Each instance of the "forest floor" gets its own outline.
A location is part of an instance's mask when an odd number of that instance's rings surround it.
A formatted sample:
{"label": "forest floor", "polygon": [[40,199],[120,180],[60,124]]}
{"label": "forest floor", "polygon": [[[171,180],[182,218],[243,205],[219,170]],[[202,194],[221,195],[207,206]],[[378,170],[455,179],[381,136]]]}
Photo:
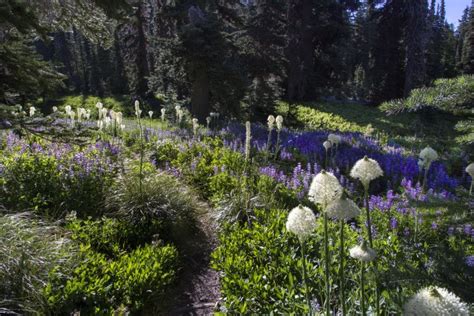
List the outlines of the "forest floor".
{"label": "forest floor", "polygon": [[210,267],[210,257],[217,245],[218,240],[217,233],[217,225],[212,214],[212,208],[207,207],[205,212],[197,215],[196,231],[191,235],[185,243],[186,245],[182,252],[182,268],[178,275],[178,282],[175,288],[169,297],[170,301],[167,308],[159,312],[159,315],[212,315],[217,308],[220,298],[220,285],[218,272],[214,270]]}

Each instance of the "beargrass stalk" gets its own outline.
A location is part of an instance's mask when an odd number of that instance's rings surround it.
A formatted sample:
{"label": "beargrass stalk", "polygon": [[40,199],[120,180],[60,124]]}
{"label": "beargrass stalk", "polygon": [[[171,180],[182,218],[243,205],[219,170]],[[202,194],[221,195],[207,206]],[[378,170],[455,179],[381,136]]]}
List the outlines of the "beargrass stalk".
{"label": "beargrass stalk", "polygon": [[312,311],[309,287],[307,277],[306,259],[305,248],[305,243],[306,239],[310,236],[316,227],[316,218],[312,210],[306,207],[299,205],[291,210],[288,216],[286,224],[286,229],[290,232],[294,234],[298,237],[300,244],[303,263],[302,262],[303,274],[303,280],[305,287],[305,295],[310,315],[312,315]]}

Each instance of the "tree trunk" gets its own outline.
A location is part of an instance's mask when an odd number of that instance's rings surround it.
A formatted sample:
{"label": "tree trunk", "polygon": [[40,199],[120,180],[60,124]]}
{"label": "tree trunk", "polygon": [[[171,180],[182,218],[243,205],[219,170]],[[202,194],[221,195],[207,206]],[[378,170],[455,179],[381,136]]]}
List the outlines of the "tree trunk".
{"label": "tree trunk", "polygon": [[407,29],[406,66],[405,73],[404,96],[407,97],[412,89],[420,87],[424,84],[426,72],[426,64],[425,51],[427,39],[427,16],[428,3],[424,0],[411,0],[406,3],[407,17]]}
{"label": "tree trunk", "polygon": [[312,0],[292,0],[288,5],[288,38],[287,57],[289,62],[288,73],[288,97],[290,102],[304,100],[310,98],[309,87],[310,89],[311,75],[314,67],[313,52],[313,30],[312,21],[313,19]]}
{"label": "tree trunk", "polygon": [[204,124],[206,118],[211,110],[209,101],[210,97],[210,86],[209,79],[207,71],[205,67],[197,67],[195,74],[194,80],[192,85],[191,106],[191,112],[193,116],[198,119],[201,124]]}

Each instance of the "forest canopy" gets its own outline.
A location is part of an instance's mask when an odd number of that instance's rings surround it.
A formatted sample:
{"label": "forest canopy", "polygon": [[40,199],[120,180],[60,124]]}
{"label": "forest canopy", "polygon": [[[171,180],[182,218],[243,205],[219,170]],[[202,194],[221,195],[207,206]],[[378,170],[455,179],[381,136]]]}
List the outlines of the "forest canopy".
{"label": "forest canopy", "polygon": [[101,96],[128,95],[130,100],[138,99],[158,105],[162,94],[191,105],[191,112],[202,121],[213,110],[232,116],[261,117],[272,110],[279,98],[294,102],[322,99],[350,100],[376,105],[384,101],[409,96],[411,90],[432,84],[436,79],[474,73],[474,9],[466,8],[457,28],[447,22],[445,1],[372,0],[362,1],[353,0],[229,1],[209,0],[195,1],[183,0],[175,1],[129,0],[125,1],[97,0],[92,1],[72,0],[49,1],[2,0],[0,7],[0,94],[0,102],[7,104],[35,102],[40,98],[44,102],[62,95],[77,94]]}

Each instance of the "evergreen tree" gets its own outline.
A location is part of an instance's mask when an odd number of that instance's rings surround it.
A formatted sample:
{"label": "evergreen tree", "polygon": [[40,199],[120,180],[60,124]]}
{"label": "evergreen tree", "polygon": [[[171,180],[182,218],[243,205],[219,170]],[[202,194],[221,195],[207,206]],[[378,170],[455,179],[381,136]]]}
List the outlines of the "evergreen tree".
{"label": "evergreen tree", "polygon": [[406,60],[405,73],[404,96],[407,97],[412,89],[420,87],[425,83],[426,69],[425,51],[427,35],[428,3],[424,0],[417,0],[415,1],[407,1],[405,7],[407,16],[406,35]]}

